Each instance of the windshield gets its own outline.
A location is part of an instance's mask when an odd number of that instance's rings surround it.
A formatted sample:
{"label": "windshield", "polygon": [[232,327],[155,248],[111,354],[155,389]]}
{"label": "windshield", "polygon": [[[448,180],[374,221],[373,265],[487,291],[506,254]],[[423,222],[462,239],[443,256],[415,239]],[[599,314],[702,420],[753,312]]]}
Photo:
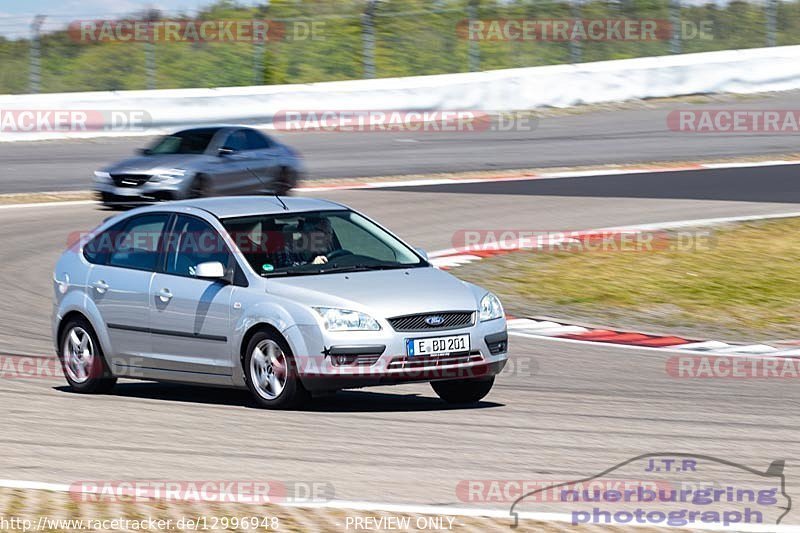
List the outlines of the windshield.
{"label": "windshield", "polygon": [[200,154],[204,153],[218,129],[194,129],[180,132],[167,136],[161,138],[152,146],[148,149],[149,154]]}
{"label": "windshield", "polygon": [[319,274],[336,272],[416,267],[429,265],[395,237],[359,214],[345,210],[253,216],[223,220],[223,224],[233,240],[255,272],[264,277]]}

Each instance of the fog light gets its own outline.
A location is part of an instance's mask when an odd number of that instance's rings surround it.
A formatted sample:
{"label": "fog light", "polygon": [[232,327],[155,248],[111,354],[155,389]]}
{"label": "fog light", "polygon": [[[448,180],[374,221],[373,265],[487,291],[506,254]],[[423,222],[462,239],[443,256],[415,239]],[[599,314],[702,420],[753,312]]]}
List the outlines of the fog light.
{"label": "fog light", "polygon": [[352,365],[355,361],[357,356],[351,355],[336,355],[331,357],[331,360],[334,366],[341,366]]}

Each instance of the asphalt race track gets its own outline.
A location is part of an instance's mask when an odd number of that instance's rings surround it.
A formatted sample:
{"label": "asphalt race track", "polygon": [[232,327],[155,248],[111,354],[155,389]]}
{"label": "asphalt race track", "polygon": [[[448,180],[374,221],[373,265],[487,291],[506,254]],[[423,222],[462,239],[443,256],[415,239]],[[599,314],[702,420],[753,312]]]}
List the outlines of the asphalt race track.
{"label": "asphalt race track", "polygon": [[[799,152],[795,135],[758,133],[747,134],[711,133],[696,134],[670,131],[667,125],[667,116],[671,110],[768,109],[794,109],[798,93],[788,92],[773,97],[730,97],[702,104],[680,102],[648,103],[648,108],[584,112],[580,114],[544,117],[534,129],[470,132],[285,133],[277,135],[305,155],[310,178],[374,176],[401,174],[612,164],[657,161],[686,161]],[[151,140],[144,137],[22,143],[0,143],[0,159],[3,163],[3,176],[0,193],[89,189],[92,171],[103,165],[132,155],[135,148],[144,146]]]}
{"label": "asphalt race track", "polygon": [[[493,392],[478,407],[452,410],[436,399],[428,385],[368,389],[315,400],[306,412],[271,412],[251,408],[245,392],[124,381],[111,396],[89,397],[68,393],[59,379],[1,379],[0,384],[4,431],[0,435],[0,478],[67,483],[83,479],[254,479],[331,482],[339,500],[469,505],[457,498],[456,487],[461,480],[541,479],[544,475],[569,479],[593,475],[637,454],[669,451],[708,454],[763,470],[775,459],[786,459],[787,492],[800,492],[800,458],[794,458],[800,394],[793,380],[688,380],[669,377],[664,369],[669,353],[511,337],[512,371],[501,375]],[[440,187],[338,191],[324,195],[369,213],[414,244],[432,250],[450,247],[453,233],[463,228],[580,229],[678,220],[794,211],[800,199],[790,185],[796,166],[671,174],[647,174]],[[91,205],[1,209],[0,349],[5,353],[54,356],[50,336],[51,269],[70,232],[88,230],[110,213]],[[800,524],[800,513],[793,511],[783,523]]]}

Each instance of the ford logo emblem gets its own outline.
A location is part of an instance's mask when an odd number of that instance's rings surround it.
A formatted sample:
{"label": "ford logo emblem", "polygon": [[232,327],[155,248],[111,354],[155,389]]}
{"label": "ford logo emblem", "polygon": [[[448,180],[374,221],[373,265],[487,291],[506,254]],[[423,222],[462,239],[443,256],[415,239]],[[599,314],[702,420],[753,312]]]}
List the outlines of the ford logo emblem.
{"label": "ford logo emblem", "polygon": [[425,318],[425,323],[430,326],[434,327],[442,325],[444,322],[444,317],[438,315],[434,315]]}

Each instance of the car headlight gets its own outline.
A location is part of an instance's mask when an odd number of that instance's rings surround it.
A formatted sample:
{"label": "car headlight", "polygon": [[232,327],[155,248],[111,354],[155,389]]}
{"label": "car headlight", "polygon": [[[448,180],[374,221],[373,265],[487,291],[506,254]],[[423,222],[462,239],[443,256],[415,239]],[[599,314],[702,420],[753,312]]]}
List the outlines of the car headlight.
{"label": "car headlight", "polygon": [[166,184],[175,184],[180,182],[185,174],[185,170],[181,169],[169,169],[164,171],[159,172],[151,177],[149,181],[154,182]]}
{"label": "car headlight", "polygon": [[502,305],[497,297],[493,293],[488,293],[481,299],[479,317],[480,315],[480,321],[487,321],[497,319],[504,316]]}
{"label": "car headlight", "polygon": [[95,171],[94,174],[95,180],[99,182],[103,182],[108,181],[111,179],[110,173],[102,171]]}
{"label": "car headlight", "polygon": [[344,309],[323,307],[312,307],[322,318],[328,331],[377,331],[381,329],[379,323],[373,318],[366,314],[357,311]]}

